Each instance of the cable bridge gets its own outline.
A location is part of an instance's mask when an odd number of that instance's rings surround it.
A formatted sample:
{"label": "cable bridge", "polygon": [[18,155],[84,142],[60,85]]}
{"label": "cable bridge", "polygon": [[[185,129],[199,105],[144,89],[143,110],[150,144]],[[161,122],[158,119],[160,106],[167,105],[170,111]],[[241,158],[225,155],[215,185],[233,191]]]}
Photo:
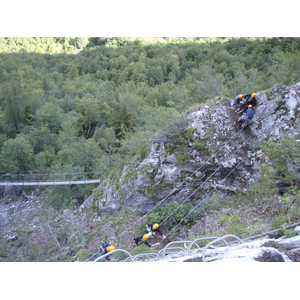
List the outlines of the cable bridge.
{"label": "cable bridge", "polygon": [[[96,183],[100,183],[102,179],[98,178],[99,179],[84,179],[81,177],[87,177],[81,175],[96,174],[101,174],[106,173],[102,171],[100,172],[89,172],[67,173],[61,173],[39,174],[0,174],[0,186],[46,186],[67,185],[90,184]],[[2,178],[6,176],[8,178]],[[51,176],[50,178],[47,176]],[[72,179],[69,177],[73,177]],[[14,177],[9,176],[15,176]],[[54,179],[57,178],[57,180]]]}
{"label": "cable bridge", "polygon": [[8,182],[10,181],[4,182],[0,182],[0,186],[35,186],[54,185],[52,186],[59,185],[66,185],[83,184],[100,183],[100,179],[95,179],[91,180],[78,180],[58,181],[42,181],[28,182],[22,181],[24,182]]}

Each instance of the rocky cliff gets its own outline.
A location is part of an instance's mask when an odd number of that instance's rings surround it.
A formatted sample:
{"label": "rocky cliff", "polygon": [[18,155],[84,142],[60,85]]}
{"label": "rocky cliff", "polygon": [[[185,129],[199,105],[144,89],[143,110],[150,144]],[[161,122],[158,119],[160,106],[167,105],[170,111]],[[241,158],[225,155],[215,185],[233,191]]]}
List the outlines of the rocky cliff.
{"label": "rocky cliff", "polygon": [[[152,143],[150,154],[140,162],[136,159],[124,167],[122,173],[104,182],[98,187],[98,191],[89,197],[79,209],[83,212],[93,204],[100,214],[110,211],[115,211],[125,207],[137,208],[145,213],[159,202],[166,203],[176,201],[181,204],[197,187],[202,186],[190,199],[194,205],[205,195],[204,191],[216,186],[221,192],[247,191],[258,175],[260,164],[269,161],[262,151],[256,148],[264,141],[271,140],[279,140],[285,132],[294,137],[298,132],[299,119],[300,83],[290,86],[276,86],[264,91],[256,93],[259,104],[254,108],[255,115],[250,125],[242,130],[238,125],[233,125],[239,115],[229,107],[230,98],[216,98],[195,109],[188,114],[186,128],[193,134],[188,135],[186,130],[180,133],[185,140],[179,151],[176,142],[168,132],[156,139],[162,142]],[[229,173],[235,168],[235,172]]]}

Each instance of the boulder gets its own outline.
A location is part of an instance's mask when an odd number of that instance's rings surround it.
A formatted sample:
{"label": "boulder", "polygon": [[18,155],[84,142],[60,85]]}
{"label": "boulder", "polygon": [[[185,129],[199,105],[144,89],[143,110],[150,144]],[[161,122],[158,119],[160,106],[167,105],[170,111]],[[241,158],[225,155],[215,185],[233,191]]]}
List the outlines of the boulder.
{"label": "boulder", "polygon": [[300,236],[296,236],[288,239],[284,239],[278,240],[278,243],[282,246],[286,248],[288,250],[290,250],[296,248],[300,248]]}

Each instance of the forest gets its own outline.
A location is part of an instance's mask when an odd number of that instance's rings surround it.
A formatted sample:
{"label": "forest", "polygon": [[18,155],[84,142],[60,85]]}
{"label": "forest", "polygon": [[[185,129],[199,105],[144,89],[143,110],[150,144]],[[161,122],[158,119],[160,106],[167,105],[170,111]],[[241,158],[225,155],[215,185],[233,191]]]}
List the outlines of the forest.
{"label": "forest", "polygon": [[[165,131],[180,118],[184,118],[186,111],[210,99],[223,96],[232,98],[241,93],[251,93],[267,89],[275,85],[288,85],[300,81],[300,38],[293,37],[251,38],[229,38],[173,37],[143,38],[109,37],[31,37],[1,37],[0,42],[0,181],[72,180],[84,178],[106,178],[120,172],[125,163],[136,155],[141,159],[146,156],[151,140],[160,133]],[[94,189],[94,185],[76,186],[51,186],[46,188],[49,204],[57,208],[78,207]],[[32,188],[26,187],[28,193]]]}

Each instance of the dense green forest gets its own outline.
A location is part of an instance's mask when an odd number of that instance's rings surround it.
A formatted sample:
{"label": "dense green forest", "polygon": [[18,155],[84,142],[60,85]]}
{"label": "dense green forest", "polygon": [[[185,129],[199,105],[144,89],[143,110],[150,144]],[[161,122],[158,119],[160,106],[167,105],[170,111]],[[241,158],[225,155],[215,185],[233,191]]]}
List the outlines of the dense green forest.
{"label": "dense green forest", "polygon": [[[59,37],[15,38],[1,37],[0,42],[0,154],[1,180],[73,180],[83,178],[104,178],[114,173],[118,173],[126,162],[135,155],[142,159],[149,149],[149,144],[154,135],[165,130],[189,109],[209,99],[221,96],[233,97],[240,93],[251,93],[270,88],[276,84],[291,84],[300,80],[300,38],[178,38],[174,37],[160,38],[96,38],[67,38]],[[57,207],[79,206],[94,187],[90,185],[85,186],[60,186],[47,188],[49,203]]]}

